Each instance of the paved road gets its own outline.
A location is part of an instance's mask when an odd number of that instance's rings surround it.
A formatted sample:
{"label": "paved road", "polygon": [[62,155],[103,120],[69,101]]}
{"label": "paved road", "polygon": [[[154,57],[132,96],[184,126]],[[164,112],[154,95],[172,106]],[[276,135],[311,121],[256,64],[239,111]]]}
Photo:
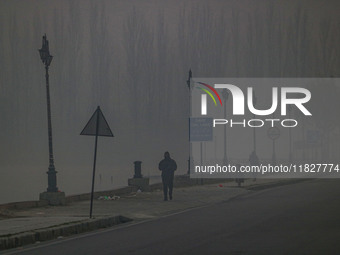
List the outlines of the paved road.
{"label": "paved road", "polygon": [[340,254],[340,180],[316,180],[278,187],[254,192],[232,200],[195,209],[149,221],[117,227],[71,238],[54,241],[19,250],[15,250],[13,254],[46,254],[50,255],[61,254],[83,255],[90,254],[102,255],[107,254],[261,254]]}

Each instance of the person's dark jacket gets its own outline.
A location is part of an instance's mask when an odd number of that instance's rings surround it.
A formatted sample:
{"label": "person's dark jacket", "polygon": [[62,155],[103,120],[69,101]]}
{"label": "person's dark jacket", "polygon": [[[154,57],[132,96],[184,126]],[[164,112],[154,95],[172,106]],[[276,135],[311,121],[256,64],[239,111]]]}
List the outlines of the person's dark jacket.
{"label": "person's dark jacket", "polygon": [[170,158],[164,158],[159,164],[159,170],[162,171],[162,176],[167,177],[173,177],[174,175],[174,171],[176,171],[177,167],[175,160],[174,160],[169,157]]}

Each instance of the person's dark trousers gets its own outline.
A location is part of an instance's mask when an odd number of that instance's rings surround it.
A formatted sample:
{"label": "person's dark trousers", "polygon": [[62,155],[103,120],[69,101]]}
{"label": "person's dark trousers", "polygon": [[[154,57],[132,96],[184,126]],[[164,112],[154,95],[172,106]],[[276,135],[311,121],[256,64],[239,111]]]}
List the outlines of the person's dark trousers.
{"label": "person's dark trousers", "polygon": [[169,191],[169,196],[170,200],[172,200],[173,184],[173,176],[167,176],[163,175],[162,177],[163,189],[164,199],[165,201],[168,200],[168,193]]}
{"label": "person's dark trousers", "polygon": [[173,181],[174,177],[172,176],[171,176],[168,181],[169,195],[170,200],[172,200],[173,186]]}

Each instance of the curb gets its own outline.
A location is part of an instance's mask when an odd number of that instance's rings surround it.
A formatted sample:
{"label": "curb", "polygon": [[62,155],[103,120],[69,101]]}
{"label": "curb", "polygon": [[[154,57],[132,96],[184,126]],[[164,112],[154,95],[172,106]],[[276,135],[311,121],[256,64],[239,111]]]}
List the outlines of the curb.
{"label": "curb", "polygon": [[62,237],[69,236],[95,230],[97,229],[110,227],[116,225],[128,222],[133,220],[120,215],[106,218],[92,219],[85,220],[75,223],[66,224],[59,226],[49,227],[16,234],[10,235],[6,237],[0,237],[0,250],[2,250],[19,247],[24,245],[33,244],[37,242],[46,241]]}

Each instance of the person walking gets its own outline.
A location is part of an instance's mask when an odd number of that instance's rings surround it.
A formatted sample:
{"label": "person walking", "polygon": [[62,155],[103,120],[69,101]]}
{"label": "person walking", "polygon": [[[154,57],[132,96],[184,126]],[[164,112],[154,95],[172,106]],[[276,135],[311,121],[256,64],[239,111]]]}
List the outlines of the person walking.
{"label": "person walking", "polygon": [[238,185],[238,187],[241,187],[241,184],[244,183],[244,176],[242,172],[240,171],[241,167],[241,164],[236,164],[236,167],[238,175],[239,175],[238,178],[235,179],[235,180]]}
{"label": "person walking", "polygon": [[[260,164],[260,162],[258,156],[257,156],[255,151],[254,151],[250,154],[249,159],[249,161],[251,166],[259,166]],[[257,173],[253,172],[253,181],[256,181],[256,174]]]}
{"label": "person walking", "polygon": [[162,180],[164,197],[164,201],[168,201],[168,193],[169,195],[169,199],[172,200],[173,186],[174,172],[176,171],[177,167],[176,161],[172,159],[169,152],[165,152],[164,155],[164,159],[160,161],[159,166],[159,170],[163,173],[161,174]]}

